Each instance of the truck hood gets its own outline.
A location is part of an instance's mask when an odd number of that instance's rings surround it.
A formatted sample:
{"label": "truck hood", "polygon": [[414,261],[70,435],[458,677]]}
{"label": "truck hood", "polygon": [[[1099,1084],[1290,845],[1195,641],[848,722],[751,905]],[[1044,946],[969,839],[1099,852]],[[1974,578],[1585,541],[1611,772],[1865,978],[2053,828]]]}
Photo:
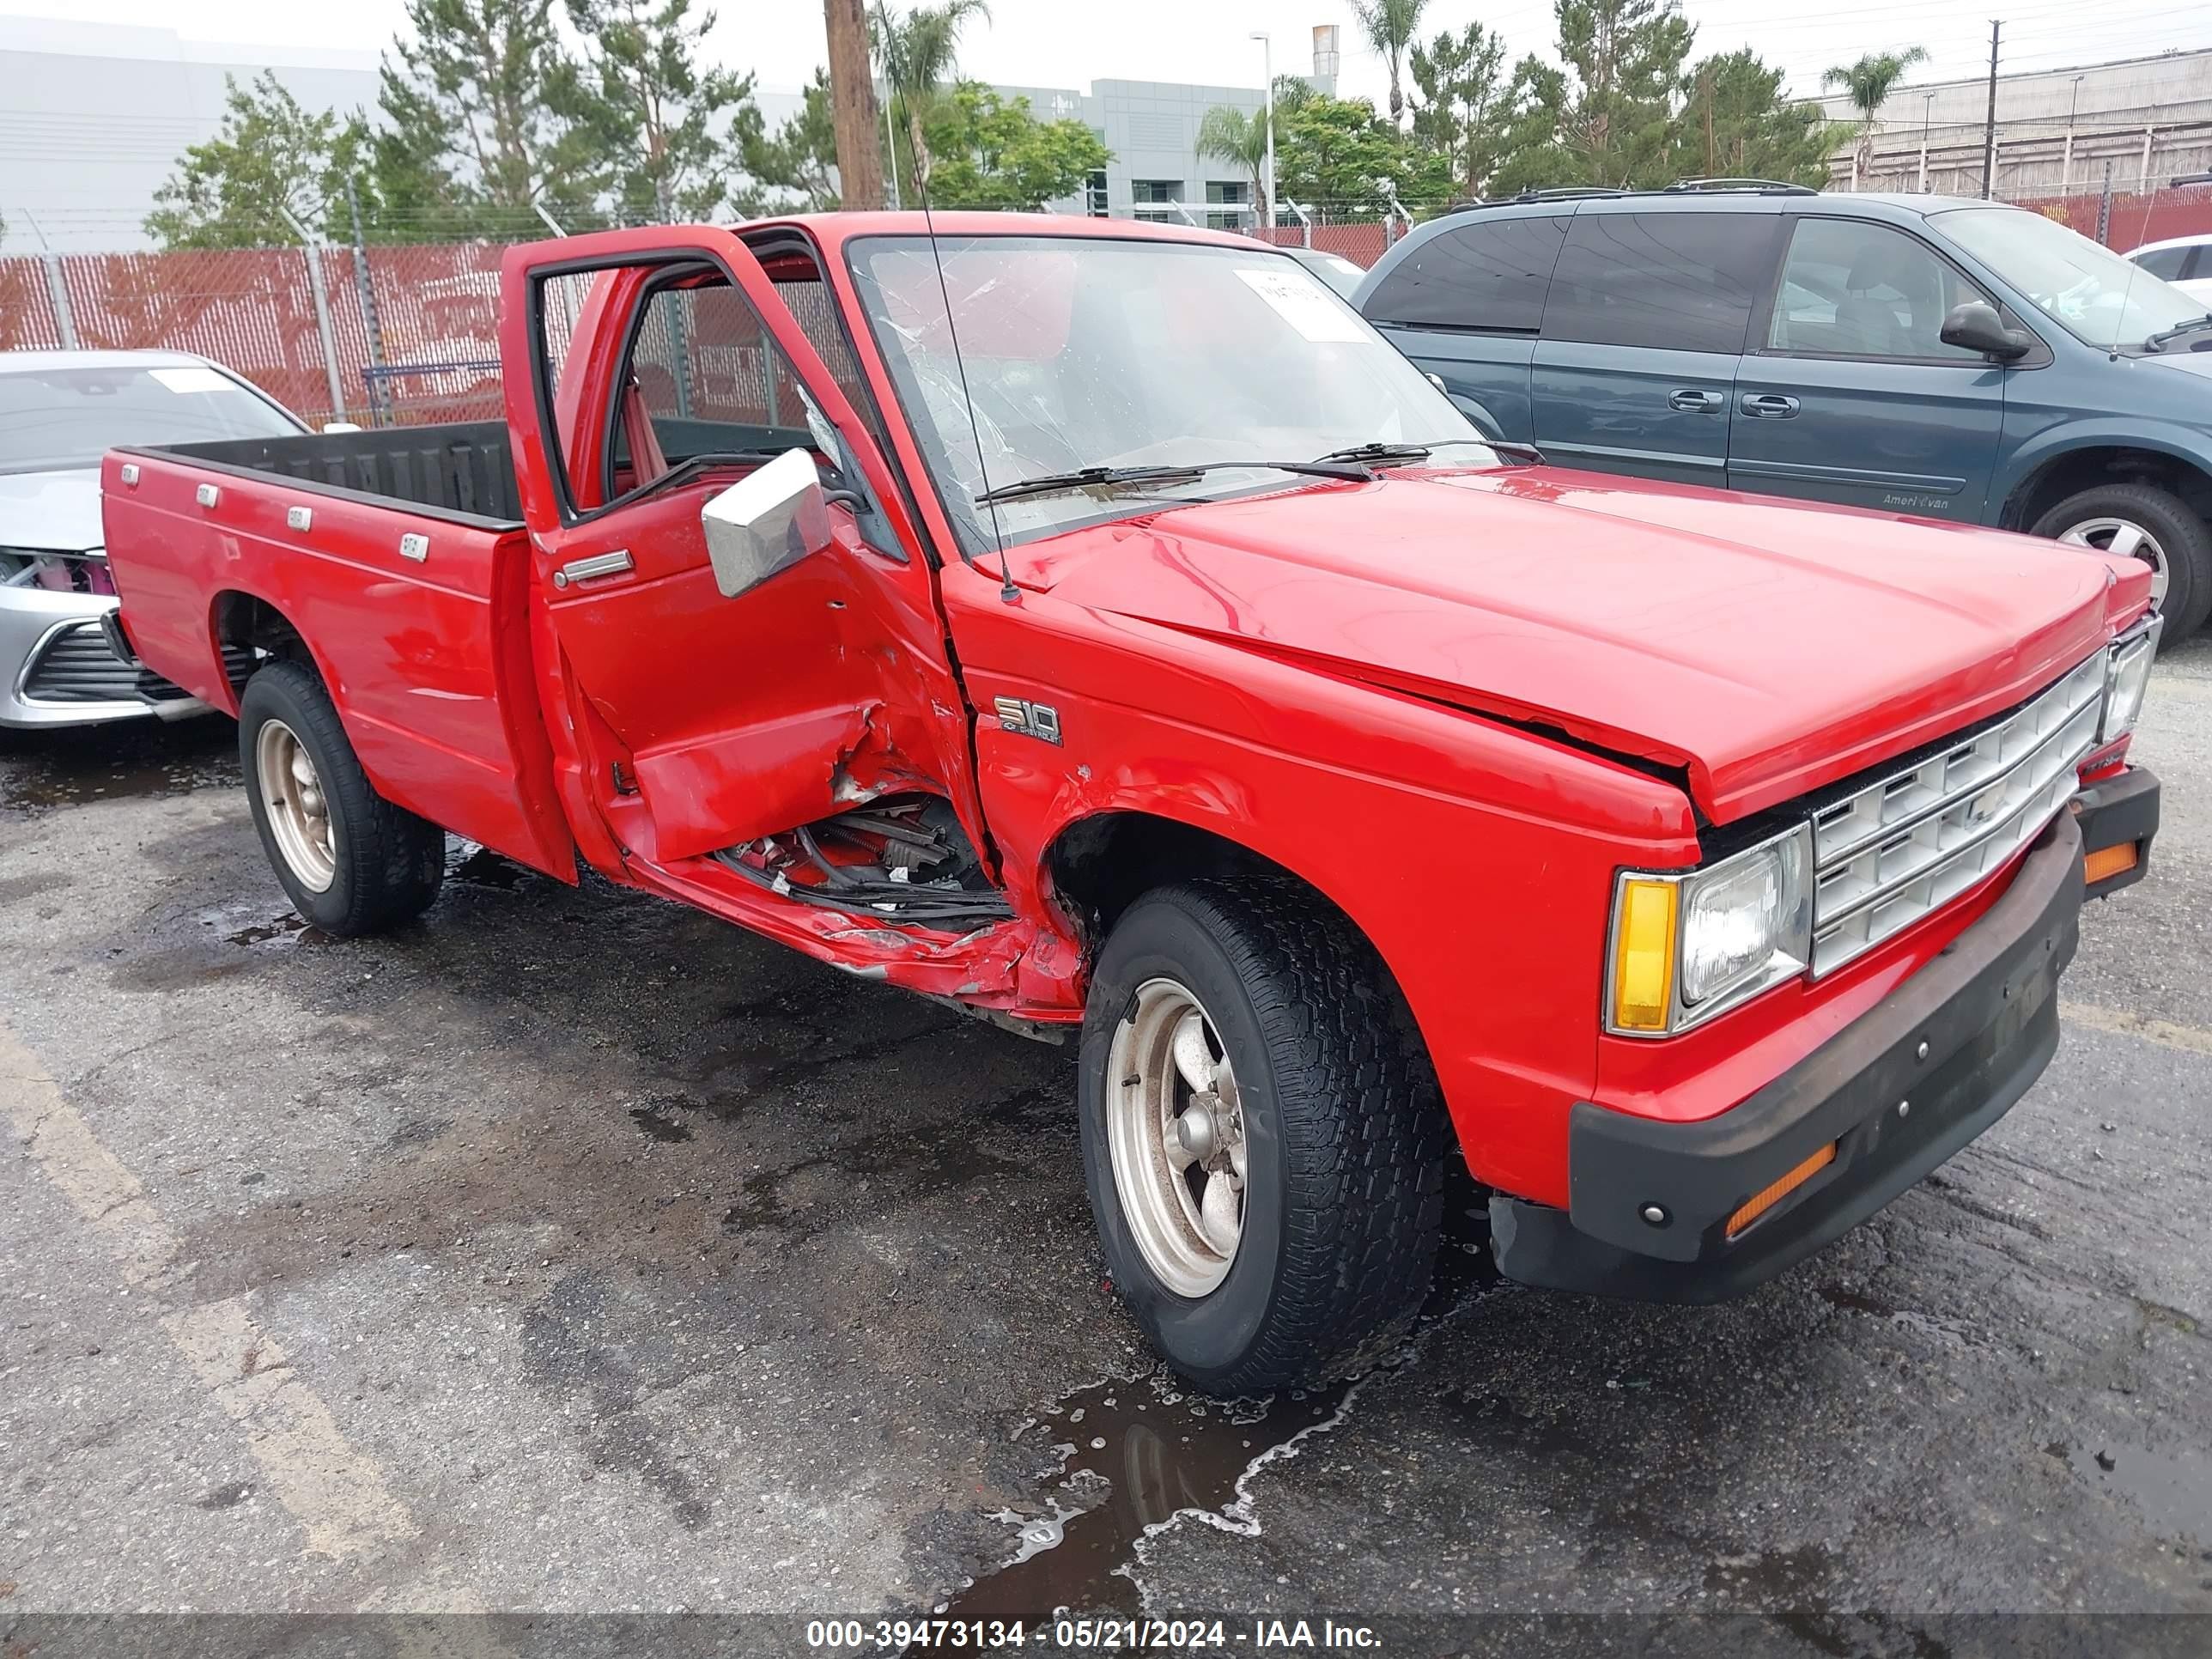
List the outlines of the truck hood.
{"label": "truck hood", "polygon": [[1701,810],[1716,823],[1759,811],[2014,704],[2099,647],[2112,611],[2139,610],[2148,596],[2148,568],[2005,532],[1545,468],[1422,474],[1174,508],[1032,544],[1016,554],[1025,584],[1103,611],[1142,619],[1404,693],[1560,732],[1580,744],[1680,770]]}
{"label": "truck hood", "polygon": [[0,547],[75,553],[101,547],[104,537],[100,512],[100,472],[97,468],[32,472],[0,472]]}

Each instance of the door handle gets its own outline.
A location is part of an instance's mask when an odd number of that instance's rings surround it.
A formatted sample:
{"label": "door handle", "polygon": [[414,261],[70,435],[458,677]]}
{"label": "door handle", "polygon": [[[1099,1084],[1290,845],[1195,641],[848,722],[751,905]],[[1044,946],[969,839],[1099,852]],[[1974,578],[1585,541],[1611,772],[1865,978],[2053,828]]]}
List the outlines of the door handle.
{"label": "door handle", "polygon": [[1740,406],[1742,411],[1750,416],[1769,418],[1788,418],[1795,416],[1800,410],[1800,401],[1797,398],[1777,394],[1745,394],[1741,400]]}
{"label": "door handle", "polygon": [[1672,409],[1685,412],[1711,412],[1723,407],[1723,398],[1718,392],[1695,389],[1675,389],[1669,393],[1668,401]]}
{"label": "door handle", "polygon": [[556,588],[565,588],[576,582],[629,572],[635,567],[629,550],[622,549],[570,562],[556,571],[552,580]]}

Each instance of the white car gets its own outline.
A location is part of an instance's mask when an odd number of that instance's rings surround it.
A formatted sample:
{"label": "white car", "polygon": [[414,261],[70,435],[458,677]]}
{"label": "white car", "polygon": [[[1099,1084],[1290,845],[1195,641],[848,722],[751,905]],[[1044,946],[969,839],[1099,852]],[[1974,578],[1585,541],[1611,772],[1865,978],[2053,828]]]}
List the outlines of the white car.
{"label": "white car", "polygon": [[2148,273],[2160,278],[2212,310],[2212,234],[2201,234],[2166,240],[2138,246],[2125,256]]}
{"label": "white car", "polygon": [[164,445],[258,436],[292,436],[308,430],[302,422],[250,383],[204,358],[173,351],[27,351],[0,353],[0,727],[47,727],[203,713],[206,705],[112,651],[101,623],[119,606],[103,546],[99,468],[105,451],[118,445]]}

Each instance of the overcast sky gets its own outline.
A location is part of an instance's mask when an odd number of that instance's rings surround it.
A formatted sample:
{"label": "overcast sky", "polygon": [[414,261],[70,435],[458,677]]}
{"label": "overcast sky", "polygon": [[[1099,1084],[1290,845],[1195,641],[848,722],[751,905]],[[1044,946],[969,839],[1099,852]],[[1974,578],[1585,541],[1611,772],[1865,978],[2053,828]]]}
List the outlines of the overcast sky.
{"label": "overcast sky", "polygon": [[[1851,9],[1777,5],[1773,0],[1686,0],[1700,54],[1748,45],[1787,70],[1793,89],[1816,92],[1821,70],[1868,51],[1924,45],[1932,60],[1911,77],[1921,82],[1984,74],[1992,11],[2007,17],[2001,67],[2026,71],[2212,44],[2212,4],[2168,0],[1874,0]],[[1345,52],[1340,90],[1382,99],[1384,69],[1358,40],[1346,0],[994,0],[992,21],[972,26],[960,50],[963,71],[993,82],[1085,88],[1092,79],[1121,77],[1255,87],[1261,81],[1261,47],[1247,37],[1255,30],[1271,31],[1278,70],[1308,69],[1313,24],[1341,23]],[[68,15],[73,22],[131,24],[175,29],[199,41],[378,52],[404,21],[402,0],[349,0],[343,5],[272,0],[0,0],[0,15]],[[723,63],[756,71],[763,86],[787,90],[799,87],[824,57],[820,8],[811,0],[725,0],[711,43]],[[1550,0],[1430,0],[1422,34],[1478,19],[1504,32],[1510,55],[1549,49],[1553,33]]]}

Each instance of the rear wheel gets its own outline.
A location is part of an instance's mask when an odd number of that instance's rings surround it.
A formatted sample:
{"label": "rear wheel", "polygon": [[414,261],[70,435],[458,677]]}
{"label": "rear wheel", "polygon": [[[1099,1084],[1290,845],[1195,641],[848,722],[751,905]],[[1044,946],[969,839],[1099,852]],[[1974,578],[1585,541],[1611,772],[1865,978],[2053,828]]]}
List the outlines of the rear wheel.
{"label": "rear wheel", "polygon": [[445,832],[378,795],[363,772],[324,685],[305,665],[281,661],[261,669],[248,681],[240,701],[240,758],[254,819],[267,855],[300,916],[335,936],[355,937],[381,932],[419,914],[436,897],[444,873]]}
{"label": "rear wheel", "polygon": [[1255,1394],[1325,1376],[1407,1324],[1427,1291],[1440,1235],[1447,1125],[1425,1052],[1382,963],[1358,932],[1306,890],[1277,878],[1198,881],[1149,893],[1124,913],[1098,957],[1084,1030],[1079,1089],[1085,1174],[1109,1269],[1136,1318],[1168,1363],[1198,1386],[1221,1394]]}
{"label": "rear wheel", "polygon": [[2197,629],[2212,610],[2212,528],[2183,501],[2166,490],[2147,484],[2111,483],[2083,490],[2057,504],[2035,522],[2031,533],[2141,560],[2152,568],[2154,607],[2166,617],[2166,639],[2179,639]]}

